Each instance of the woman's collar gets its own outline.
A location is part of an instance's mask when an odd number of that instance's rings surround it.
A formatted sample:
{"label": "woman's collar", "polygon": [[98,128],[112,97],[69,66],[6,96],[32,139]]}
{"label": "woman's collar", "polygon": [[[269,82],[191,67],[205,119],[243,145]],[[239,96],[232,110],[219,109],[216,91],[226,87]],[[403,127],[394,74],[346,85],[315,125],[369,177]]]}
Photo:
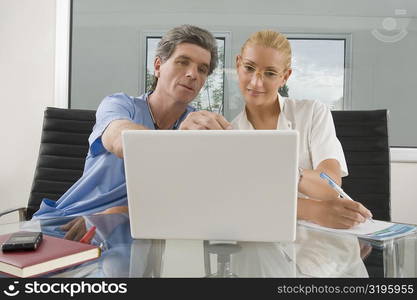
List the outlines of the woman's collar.
{"label": "woman's collar", "polygon": [[278,93],[278,100],[280,107],[280,112],[277,125],[277,129],[281,130],[285,130],[292,129],[292,123],[286,118],[285,111],[285,103],[287,99],[287,97],[280,96]]}
{"label": "woman's collar", "polygon": [[[280,112],[277,123],[277,127],[276,128],[280,130],[285,130],[292,129],[292,123],[286,118],[284,109],[287,98],[282,96],[278,95],[278,100],[280,108]],[[246,105],[240,115],[238,123],[239,129],[254,130],[254,128],[250,121],[248,119],[246,111]]]}

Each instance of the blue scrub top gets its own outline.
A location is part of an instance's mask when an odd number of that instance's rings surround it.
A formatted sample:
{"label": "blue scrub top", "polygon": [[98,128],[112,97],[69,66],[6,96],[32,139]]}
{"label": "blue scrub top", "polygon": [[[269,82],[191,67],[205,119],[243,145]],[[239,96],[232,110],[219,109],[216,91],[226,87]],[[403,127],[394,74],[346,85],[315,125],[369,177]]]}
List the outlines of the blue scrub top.
{"label": "blue scrub top", "polygon": [[[82,177],[56,202],[45,197],[41,203],[40,208],[34,215],[33,218],[41,219],[65,216],[90,215],[115,206],[128,206],[124,166],[124,161],[106,150],[102,143],[101,137],[103,132],[112,121],[126,119],[151,129],[155,129],[147,103],[149,92],[143,95],[135,98],[122,93],[118,93],[107,97],[102,101],[96,112],[96,123],[89,138],[89,148]],[[187,109],[179,119],[178,124],[182,122],[190,112],[195,111],[195,107],[187,106]]]}

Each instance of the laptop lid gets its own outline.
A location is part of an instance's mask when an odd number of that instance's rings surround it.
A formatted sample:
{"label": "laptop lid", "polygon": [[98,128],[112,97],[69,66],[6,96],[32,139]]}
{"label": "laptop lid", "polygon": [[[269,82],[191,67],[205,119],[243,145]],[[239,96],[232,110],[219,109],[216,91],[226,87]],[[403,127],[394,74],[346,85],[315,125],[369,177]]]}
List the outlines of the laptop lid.
{"label": "laptop lid", "polygon": [[298,132],[291,130],[239,130],[211,131],[137,130],[123,132],[123,147],[131,232],[133,238],[158,239],[190,239],[252,241],[295,241],[297,198]]}

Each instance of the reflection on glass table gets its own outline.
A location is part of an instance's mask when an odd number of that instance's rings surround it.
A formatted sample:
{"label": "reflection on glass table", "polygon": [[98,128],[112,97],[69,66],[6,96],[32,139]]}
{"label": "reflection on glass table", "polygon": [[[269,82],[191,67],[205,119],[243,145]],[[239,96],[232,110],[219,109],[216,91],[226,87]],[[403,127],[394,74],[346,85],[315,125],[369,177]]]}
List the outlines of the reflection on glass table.
{"label": "reflection on glass table", "polygon": [[417,234],[381,243],[371,243],[353,236],[320,231],[304,227],[297,227],[297,238],[294,243],[228,242],[193,240],[156,240],[146,239],[132,240],[130,233],[130,222],[127,214],[114,214],[110,215],[95,215],[75,218],[65,217],[45,220],[22,222],[13,227],[9,225],[0,225],[0,235],[17,230],[41,230],[45,234],[63,238],[69,233],[65,225],[71,222],[83,225],[75,228],[79,233],[70,234],[76,240],[91,227],[96,226],[96,233],[90,243],[100,246],[102,250],[102,256],[97,260],[46,275],[50,277],[217,277],[370,277],[417,277]]}

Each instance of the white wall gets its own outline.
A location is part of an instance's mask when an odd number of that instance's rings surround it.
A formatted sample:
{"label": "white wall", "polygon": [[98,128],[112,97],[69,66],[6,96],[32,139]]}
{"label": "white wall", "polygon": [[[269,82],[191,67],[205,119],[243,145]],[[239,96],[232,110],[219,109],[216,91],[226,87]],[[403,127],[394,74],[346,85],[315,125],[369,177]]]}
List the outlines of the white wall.
{"label": "white wall", "polygon": [[2,111],[0,121],[0,139],[2,143],[0,149],[1,164],[0,181],[0,210],[27,203],[32,181],[39,148],[43,111],[46,106],[53,106],[54,84],[55,18],[55,0],[44,0],[40,1],[26,0],[0,0],[0,98]]}
{"label": "white wall", "polygon": [[417,167],[417,163],[401,163],[393,162],[391,165],[391,215],[393,221],[408,223],[417,224],[417,186],[416,181]]}

